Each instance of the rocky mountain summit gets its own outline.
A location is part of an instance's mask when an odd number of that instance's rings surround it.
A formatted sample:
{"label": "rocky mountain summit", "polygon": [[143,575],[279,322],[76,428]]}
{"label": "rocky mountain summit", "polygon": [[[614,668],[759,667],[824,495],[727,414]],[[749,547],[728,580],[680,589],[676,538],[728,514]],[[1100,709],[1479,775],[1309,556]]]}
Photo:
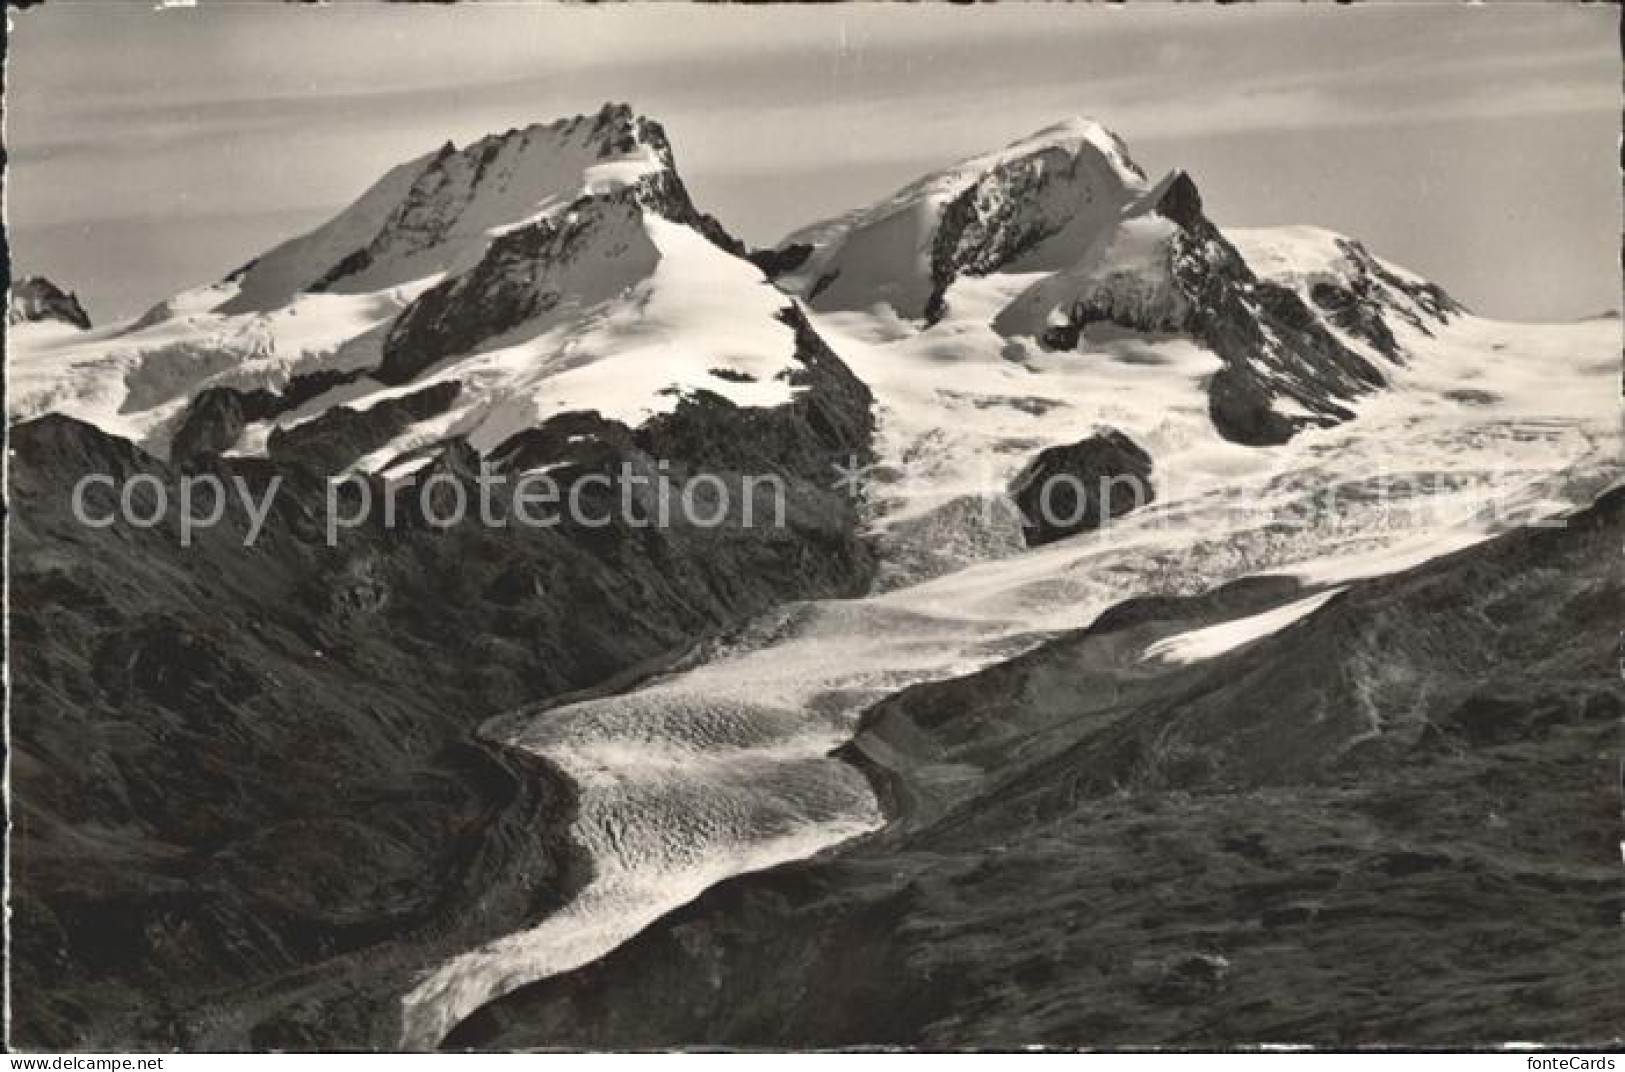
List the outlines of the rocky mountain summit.
{"label": "rocky mountain summit", "polygon": [[676,169],[675,157],[662,127],[623,104],[606,104],[598,113],[486,136],[460,149],[449,141],[437,151],[394,168],[347,210],[313,232],[275,248],[227,278],[238,290],[221,308],[227,313],[280,307],[298,293],[365,293],[405,284],[439,272],[464,269],[483,256],[491,232],[541,218],[562,203],[622,190],[640,205],[702,232],[730,253],[742,253],[742,246],[695,208]]}
{"label": "rocky mountain summit", "polygon": [[[340,471],[360,463],[369,472],[455,433],[485,452],[553,415],[578,408],[637,424],[697,392],[756,406],[789,402],[795,335],[783,318],[790,305],[745,258],[743,246],[693,204],[662,126],[622,105],[606,105],[599,112],[485,137],[461,149],[451,145],[396,167],[331,221],[260,256],[215,284],[183,293],[92,339],[63,342],[23,357],[12,416],[65,412],[127,437],[160,458],[174,448],[260,456],[295,425],[356,424],[345,414],[388,402],[391,390],[430,371],[409,421],[382,421],[357,452],[327,457]],[[646,360],[637,338],[671,352],[692,352],[692,365]],[[569,362],[547,362],[545,354],[577,350]],[[231,412],[229,437],[215,416]]]}
{"label": "rocky mountain summit", "polygon": [[28,323],[59,322],[84,331],[91,328],[91,320],[74,293],[64,291],[45,276],[27,276],[13,282],[10,290],[8,308],[8,324],[15,325]]}

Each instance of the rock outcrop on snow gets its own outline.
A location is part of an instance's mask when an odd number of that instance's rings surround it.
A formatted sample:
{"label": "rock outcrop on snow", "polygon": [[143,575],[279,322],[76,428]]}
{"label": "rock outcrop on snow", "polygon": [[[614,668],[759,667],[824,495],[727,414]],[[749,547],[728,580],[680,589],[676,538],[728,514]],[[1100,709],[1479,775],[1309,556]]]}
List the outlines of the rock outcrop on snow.
{"label": "rock outcrop on snow", "polygon": [[1024,537],[1028,546],[1038,546],[1082,532],[1093,530],[1155,499],[1152,477],[1153,460],[1144,449],[1116,429],[1105,429],[1076,443],[1047,448],[1039,453],[1012,482],[1011,496],[1021,513]]}

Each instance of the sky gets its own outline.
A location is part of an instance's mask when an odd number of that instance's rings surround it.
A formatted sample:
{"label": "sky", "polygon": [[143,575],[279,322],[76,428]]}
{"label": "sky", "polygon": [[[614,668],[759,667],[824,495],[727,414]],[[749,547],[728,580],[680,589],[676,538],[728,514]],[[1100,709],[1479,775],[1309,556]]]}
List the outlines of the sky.
{"label": "sky", "polygon": [[440,145],[624,101],[664,123],[695,201],[752,244],[769,245],[803,224],[871,202],[924,172],[1007,143],[1069,115],[1089,115],[1116,131],[1149,174],[1184,166],[1220,226],[1314,223],[1357,236],[1381,256],[1432,277],[1483,315],[1524,320],[1576,318],[1620,306],[1620,62],[1617,7],[1519,3],[1321,6],[877,5],[766,7],[735,5],[293,4],[227,0],[159,11],[150,0],[58,1],[12,13],[5,118],[10,165],[5,203],[16,272],[40,272],[78,293],[99,323],[134,314],[178,290],[216,279],[281,240],[319,225],[395,164]]}

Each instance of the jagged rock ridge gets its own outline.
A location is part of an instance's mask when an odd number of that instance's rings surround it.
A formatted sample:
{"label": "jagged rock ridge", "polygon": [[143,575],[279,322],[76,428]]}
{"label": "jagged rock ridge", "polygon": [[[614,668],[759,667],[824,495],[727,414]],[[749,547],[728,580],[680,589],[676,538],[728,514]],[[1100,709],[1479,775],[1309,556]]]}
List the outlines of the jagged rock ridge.
{"label": "jagged rock ridge", "polygon": [[45,276],[27,276],[12,282],[8,305],[8,324],[18,324],[57,321],[85,331],[91,328],[91,320],[74,293],[64,291]]}
{"label": "jagged rock ridge", "polygon": [[478,256],[491,231],[521,222],[578,195],[627,189],[643,206],[700,231],[731,253],[741,254],[744,248],[713,219],[696,210],[678,173],[673,151],[662,127],[623,104],[607,104],[597,113],[487,136],[461,149],[448,142],[436,152],[395,168],[351,207],[320,229],[276,248],[232,275],[239,292],[221,307],[226,312],[261,310],[285,303],[296,293],[358,293],[381,290],[441,271],[454,271]]}

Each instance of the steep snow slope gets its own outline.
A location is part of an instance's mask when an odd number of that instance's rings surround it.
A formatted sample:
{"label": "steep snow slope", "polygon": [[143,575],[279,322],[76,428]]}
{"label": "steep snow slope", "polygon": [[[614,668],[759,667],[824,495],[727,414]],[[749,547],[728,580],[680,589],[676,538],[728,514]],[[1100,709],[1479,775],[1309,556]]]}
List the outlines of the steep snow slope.
{"label": "steep snow slope", "polygon": [[[300,293],[317,286],[338,266],[376,242],[390,221],[404,212],[406,200],[432,167],[465,157],[444,149],[438,154],[428,154],[394,167],[352,205],[316,230],[281,244],[227,278],[236,290],[217,305],[222,313],[251,313],[276,309],[294,300]],[[424,271],[417,276],[401,275],[397,282],[434,273]]]}
{"label": "steep snow slope", "polygon": [[353,205],[320,229],[276,248],[241,272],[239,292],[221,307],[224,312],[247,312],[279,307],[301,291],[371,292],[470,266],[482,253],[492,231],[534,217],[586,193],[600,193],[630,185],[671,166],[670,153],[658,128],[623,107],[607,107],[594,117],[582,116],[485,137],[459,150],[449,142],[437,152],[395,167]]}

